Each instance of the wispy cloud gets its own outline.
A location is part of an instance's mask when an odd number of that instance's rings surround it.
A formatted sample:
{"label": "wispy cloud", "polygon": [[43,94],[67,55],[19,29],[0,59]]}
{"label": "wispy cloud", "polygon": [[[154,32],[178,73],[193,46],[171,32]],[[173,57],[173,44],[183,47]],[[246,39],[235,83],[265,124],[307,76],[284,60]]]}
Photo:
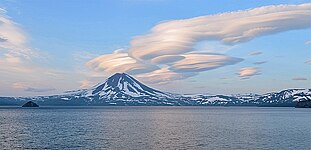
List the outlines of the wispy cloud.
{"label": "wispy cloud", "polygon": [[17,89],[26,89],[28,87],[27,83],[17,82],[18,83],[14,83],[12,86],[12,88]]}
{"label": "wispy cloud", "polygon": [[304,63],[311,65],[311,60],[309,60]]}
{"label": "wispy cloud", "polygon": [[267,63],[267,61],[257,61],[259,62],[255,62],[252,64],[259,65]]}
{"label": "wispy cloud", "polygon": [[36,57],[38,57],[39,54],[34,50],[30,48],[27,44],[27,38],[26,33],[22,30],[18,24],[11,20],[11,18],[6,15],[6,13],[5,9],[1,9],[0,14],[0,49],[5,52],[5,53],[10,55],[10,57],[18,57],[21,59],[25,59],[27,60]]}
{"label": "wispy cloud", "polygon": [[253,56],[255,56],[263,54],[262,52],[252,52],[248,55]]}
{"label": "wispy cloud", "polygon": [[[47,54],[37,49],[30,46],[29,41],[30,38],[28,33],[27,33],[23,30],[21,25],[15,22],[11,17],[6,15],[6,10],[2,8],[0,8],[0,52],[1,50],[0,57],[1,59],[14,60],[13,64],[16,64],[16,60],[21,63],[25,63],[37,61],[37,60],[42,61],[48,59]],[[7,61],[7,63],[12,63],[9,61]],[[0,69],[1,67],[3,65],[0,65]]]}
{"label": "wispy cloud", "polygon": [[244,67],[246,68],[241,68],[238,74],[239,74],[239,77],[243,78],[241,79],[246,79],[256,75],[259,75],[260,73],[257,68],[253,67]]}
{"label": "wispy cloud", "polygon": [[35,93],[40,92],[48,92],[57,90],[54,88],[38,88],[30,87],[31,84],[29,83],[21,82],[17,82],[13,84],[12,87],[12,88],[20,90],[23,90],[27,92],[37,92]]}
{"label": "wispy cloud", "polygon": [[306,41],[305,44],[311,44],[311,39],[310,41]]}
{"label": "wispy cloud", "polygon": [[82,51],[79,51],[73,54],[74,59],[77,61],[81,61],[83,62],[88,61],[98,56],[98,55],[85,51],[81,50]]}
{"label": "wispy cloud", "polygon": [[34,92],[38,93],[45,92],[55,91],[57,89],[53,88],[33,88],[29,87],[27,88],[23,91],[30,92]]}
{"label": "wispy cloud", "polygon": [[307,80],[307,78],[301,77],[294,77],[296,78],[292,78],[292,80],[296,80],[301,81]]}
{"label": "wispy cloud", "polygon": [[[5,9],[0,9],[0,49],[1,53],[0,54],[0,77],[5,76],[7,83],[11,83],[16,81],[16,79],[21,80],[30,80],[35,78],[39,81],[39,78],[51,77],[58,73],[52,69],[47,68],[40,66],[42,63],[40,64],[36,62],[42,60],[40,59],[45,58],[38,50],[31,48],[28,44],[28,39],[27,35],[18,24],[14,22],[11,18],[6,15]],[[23,87],[22,83],[15,83],[12,88]]]}
{"label": "wispy cloud", "polygon": [[84,88],[82,89],[88,88],[94,85],[95,84],[87,80],[83,80],[79,82],[80,84],[80,88]]}

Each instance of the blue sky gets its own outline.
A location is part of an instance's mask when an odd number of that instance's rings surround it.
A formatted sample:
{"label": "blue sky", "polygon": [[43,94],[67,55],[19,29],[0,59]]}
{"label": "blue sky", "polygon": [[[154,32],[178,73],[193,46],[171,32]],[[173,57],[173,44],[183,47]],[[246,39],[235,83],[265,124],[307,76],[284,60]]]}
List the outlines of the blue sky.
{"label": "blue sky", "polygon": [[[273,1],[225,0],[214,1],[196,0],[191,1],[171,0],[99,0],[83,1],[69,0],[65,1],[31,0],[24,1],[12,0],[5,0],[0,2],[0,6],[3,10],[1,16],[13,22],[14,30],[11,35],[23,35],[23,43],[13,48],[6,45],[2,46],[1,64],[6,64],[0,70],[2,80],[0,90],[0,95],[8,96],[13,95],[45,95],[59,93],[63,91],[82,88],[87,88],[103,80],[114,72],[123,71],[128,72],[152,87],[167,91],[181,93],[246,93],[250,92],[261,93],[289,88],[310,88],[311,82],[311,66],[309,60],[311,60],[311,37],[311,19],[302,17],[310,16],[310,7],[298,7],[298,5],[311,4],[311,0],[277,0]],[[293,10],[288,15],[303,8],[305,14],[289,16],[297,19],[284,22],[277,20],[268,25],[281,28],[275,29],[271,27],[271,31],[262,31],[239,41],[230,40],[226,42],[225,39],[241,31],[243,26],[237,20],[231,30],[231,20],[224,22],[229,30],[226,36],[220,35],[214,39],[206,35],[201,35],[203,40],[191,34],[190,50],[188,50],[188,36],[183,34],[184,26],[177,28],[173,37],[165,33],[166,29],[172,30],[171,26],[180,27],[175,22],[182,19],[184,24],[189,24],[194,27],[198,25],[193,18],[201,16],[215,16],[214,19],[226,18],[218,14],[241,11],[248,16],[248,10],[260,11],[259,7],[274,5],[279,6],[277,12],[281,14],[284,9],[281,4],[285,7],[293,4]],[[151,50],[156,46],[148,43],[148,35],[154,36],[150,40],[157,42],[171,38],[176,38],[182,41],[182,46],[187,45],[185,49],[170,49],[164,44],[159,46],[166,51],[171,51],[169,58],[160,58],[170,61],[178,57],[188,58],[165,64],[155,63],[151,59],[159,60],[160,56],[167,56],[161,52]],[[126,65],[113,68],[104,65],[109,61],[115,59],[115,63]],[[202,59],[217,59],[217,64],[208,62],[196,62]],[[267,26],[263,21],[254,26],[260,30]],[[2,37],[13,41],[20,36]],[[213,25],[212,19],[207,18],[204,23]],[[198,31],[214,31],[207,27]],[[142,41],[144,45],[137,45],[131,43]],[[197,64],[204,63],[204,67],[188,63],[193,62]],[[264,8],[272,14],[274,8]],[[150,31],[155,27],[164,27],[156,31]],[[123,51],[114,55],[116,49]],[[222,24],[213,23],[217,26],[224,26]],[[27,53],[19,49],[28,49]],[[228,30],[220,29],[221,33]],[[135,36],[144,36],[139,39]],[[131,63],[136,60],[140,63]],[[0,33],[6,31],[5,27]],[[191,28],[191,32],[197,30]],[[209,67],[214,64],[217,67]]]}

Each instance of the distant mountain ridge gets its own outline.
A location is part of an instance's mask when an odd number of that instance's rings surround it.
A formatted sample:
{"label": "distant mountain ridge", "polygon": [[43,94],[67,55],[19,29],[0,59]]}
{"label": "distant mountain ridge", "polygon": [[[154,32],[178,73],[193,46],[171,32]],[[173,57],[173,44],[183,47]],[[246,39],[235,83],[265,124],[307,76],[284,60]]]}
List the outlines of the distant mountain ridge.
{"label": "distant mountain ridge", "polygon": [[112,105],[124,106],[122,105],[147,106],[170,105],[177,106],[288,106],[293,107],[300,101],[304,101],[311,100],[311,89],[289,89],[278,92],[269,93],[261,95],[257,94],[246,94],[226,95],[216,94],[218,95],[208,94],[185,94],[183,95],[164,92],[154,89],[143,84],[131,76],[125,73],[116,73],[103,82],[98,84],[92,88],[66,92],[64,94],[48,96],[24,97],[0,97],[0,105],[20,105],[30,100],[35,102],[42,106],[46,105],[57,106],[82,106],[91,105],[95,106]]}

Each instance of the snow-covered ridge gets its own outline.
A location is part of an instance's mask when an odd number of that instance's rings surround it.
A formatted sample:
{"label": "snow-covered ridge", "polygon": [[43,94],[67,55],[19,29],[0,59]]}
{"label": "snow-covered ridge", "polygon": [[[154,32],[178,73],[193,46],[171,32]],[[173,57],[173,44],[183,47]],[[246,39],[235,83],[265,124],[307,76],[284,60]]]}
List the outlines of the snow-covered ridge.
{"label": "snow-covered ridge", "polygon": [[311,101],[311,89],[289,89],[278,92],[274,92],[261,95],[249,93],[250,94],[236,94],[232,95],[212,94],[174,94],[157,90],[147,86],[141,83],[136,79],[125,73],[116,73],[103,82],[98,84],[91,88],[71,91],[68,91],[62,94],[49,96],[23,97],[0,97],[0,105],[20,105],[20,104],[30,100],[35,101],[42,105],[116,105],[181,105],[183,106],[188,105],[193,106],[210,105],[233,106],[295,106],[298,101]]}
{"label": "snow-covered ridge", "polygon": [[274,92],[265,94],[257,99],[258,102],[261,103],[267,104],[276,103],[291,103],[301,101],[311,100],[311,89],[289,89],[278,92]]}

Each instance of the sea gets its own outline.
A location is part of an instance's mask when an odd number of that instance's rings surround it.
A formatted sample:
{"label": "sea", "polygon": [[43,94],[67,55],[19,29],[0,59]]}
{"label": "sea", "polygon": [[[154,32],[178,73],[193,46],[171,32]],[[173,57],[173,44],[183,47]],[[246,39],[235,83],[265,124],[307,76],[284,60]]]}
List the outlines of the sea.
{"label": "sea", "polygon": [[244,150],[260,150],[264,149],[269,150],[273,149],[286,150],[311,150],[311,109],[303,108],[277,107],[208,107],[150,106],[135,107],[131,106],[109,107],[102,107],[48,107],[32,108],[10,107],[0,107],[0,149],[77,149],[86,150],[109,149],[131,150],[137,149],[147,150],[152,149],[159,150],[182,149],[186,150],[193,149],[212,150],[216,149],[225,150],[231,150],[235,149]]}

